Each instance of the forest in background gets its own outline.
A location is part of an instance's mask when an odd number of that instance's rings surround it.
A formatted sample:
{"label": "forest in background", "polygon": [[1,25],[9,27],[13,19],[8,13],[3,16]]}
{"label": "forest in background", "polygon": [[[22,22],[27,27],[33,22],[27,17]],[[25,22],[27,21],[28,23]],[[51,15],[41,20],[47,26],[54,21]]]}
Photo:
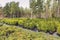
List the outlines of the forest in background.
{"label": "forest in background", "polygon": [[[3,7],[0,7],[0,15],[3,15],[4,17],[13,18],[25,17],[30,18],[49,18],[60,17],[60,4],[59,6],[60,2],[59,0],[45,0],[47,1],[43,0],[31,0],[29,1],[30,5],[29,3],[30,7],[31,8],[27,8],[19,7],[19,2],[13,2],[15,1],[8,3],[10,2],[6,3],[7,4]],[[22,5],[22,4],[21,3],[21,5]]]}

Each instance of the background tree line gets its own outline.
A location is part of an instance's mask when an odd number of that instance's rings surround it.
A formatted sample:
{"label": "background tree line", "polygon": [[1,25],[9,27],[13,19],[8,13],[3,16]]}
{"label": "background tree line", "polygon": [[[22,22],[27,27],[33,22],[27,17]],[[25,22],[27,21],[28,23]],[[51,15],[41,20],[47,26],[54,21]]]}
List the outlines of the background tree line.
{"label": "background tree line", "polygon": [[35,18],[47,18],[60,17],[60,1],[58,0],[31,0],[29,1],[30,5],[30,8],[27,8],[19,7],[19,2],[13,2],[15,1],[8,3],[7,2],[5,6],[0,8],[0,10],[3,10],[1,11],[0,11],[0,15],[1,13],[4,14],[4,17],[14,18],[18,17],[16,18],[20,17],[24,17]]}
{"label": "background tree line", "polygon": [[[31,10],[33,10],[31,13],[36,15],[36,13],[38,17],[39,15],[39,18],[49,18],[56,17],[60,17],[60,1],[58,0],[30,0],[30,6]],[[35,12],[35,13],[34,14],[34,12]]]}

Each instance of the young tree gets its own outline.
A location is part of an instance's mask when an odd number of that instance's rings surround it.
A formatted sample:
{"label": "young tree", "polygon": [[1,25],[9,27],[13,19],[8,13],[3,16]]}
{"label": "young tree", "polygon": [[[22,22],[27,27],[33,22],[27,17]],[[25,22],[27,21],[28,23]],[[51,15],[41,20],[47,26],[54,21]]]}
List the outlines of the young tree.
{"label": "young tree", "polygon": [[6,3],[6,5],[3,9],[4,13],[4,16],[9,17],[10,17],[10,8],[9,3]]}
{"label": "young tree", "polygon": [[28,18],[29,18],[31,14],[31,10],[29,8],[25,8],[24,11],[25,16]]}
{"label": "young tree", "polygon": [[3,12],[2,6],[0,6],[0,19],[2,19],[4,17]]}
{"label": "young tree", "polygon": [[[41,14],[43,10],[43,0],[30,0],[30,8],[31,8],[33,14],[38,14],[38,16],[40,16],[41,19]],[[40,15],[39,15],[40,14]]]}
{"label": "young tree", "polygon": [[57,17],[58,14],[57,13],[58,9],[57,11],[58,5],[57,0],[53,0],[53,4],[52,8],[51,12],[52,10],[52,17]]}
{"label": "young tree", "polygon": [[20,15],[20,13],[19,2],[15,3],[17,2],[9,2],[11,3],[7,3],[5,7],[3,8],[4,12],[4,14],[8,17],[19,17]]}
{"label": "young tree", "polygon": [[56,0],[58,1],[58,15],[60,18],[60,0]]}
{"label": "young tree", "polygon": [[19,15],[19,3],[17,2],[18,3],[12,2],[10,4],[10,14],[12,14],[12,17],[18,17]]}
{"label": "young tree", "polygon": [[31,19],[33,15],[34,14],[36,13],[36,0],[30,0],[30,4],[31,12]]}
{"label": "young tree", "polygon": [[37,12],[40,18],[41,18],[41,13],[43,13],[43,0],[37,0]]}
{"label": "young tree", "polygon": [[51,17],[51,12],[50,14],[51,10],[51,3],[50,5],[51,1],[52,0],[47,0],[45,4],[45,18],[47,18]]}

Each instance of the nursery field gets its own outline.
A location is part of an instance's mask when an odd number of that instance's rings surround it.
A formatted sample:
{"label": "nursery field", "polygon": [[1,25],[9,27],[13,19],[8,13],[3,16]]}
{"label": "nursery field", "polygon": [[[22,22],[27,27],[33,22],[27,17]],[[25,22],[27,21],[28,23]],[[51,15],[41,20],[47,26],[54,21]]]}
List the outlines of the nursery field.
{"label": "nursery field", "polygon": [[4,1],[6,0],[1,0],[0,3],[0,40],[60,40],[60,0],[10,0]]}
{"label": "nursery field", "polygon": [[[0,40],[60,40],[60,19],[54,19],[56,18],[50,19],[42,19],[34,18],[36,19],[24,18],[3,18],[5,19],[0,19]],[[53,36],[53,35],[55,32],[57,36]],[[5,26],[5,24],[6,24],[6,25]],[[48,33],[50,34],[47,34]]]}
{"label": "nursery field", "polygon": [[2,25],[4,26],[0,26],[0,40],[60,40],[60,37],[56,37],[51,35],[49,35],[43,32],[36,32],[26,29],[21,28],[21,27],[12,26],[6,25]]}

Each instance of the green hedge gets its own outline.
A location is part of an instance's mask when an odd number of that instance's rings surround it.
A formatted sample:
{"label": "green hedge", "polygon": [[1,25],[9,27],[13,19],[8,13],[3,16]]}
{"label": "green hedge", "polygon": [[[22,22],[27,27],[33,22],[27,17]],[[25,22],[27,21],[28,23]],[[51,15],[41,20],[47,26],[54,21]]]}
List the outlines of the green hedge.
{"label": "green hedge", "polygon": [[35,32],[28,30],[18,27],[14,26],[2,25],[4,26],[0,26],[0,40],[60,40],[60,37],[55,37],[51,35],[46,36],[48,35],[47,34],[43,32]]}
{"label": "green hedge", "polygon": [[26,28],[32,29],[36,28],[40,31],[42,31],[47,32],[47,31],[51,32],[58,31],[56,32],[60,34],[60,28],[59,24],[60,26],[60,21],[57,19],[40,19],[36,18],[36,19],[24,18],[5,18],[1,20],[0,21],[1,22],[8,24],[14,25],[19,24],[17,25],[22,25]]}
{"label": "green hedge", "polygon": [[4,21],[3,22],[7,24],[15,25],[17,23],[18,19],[10,18],[11,19],[6,18],[2,20]]}

